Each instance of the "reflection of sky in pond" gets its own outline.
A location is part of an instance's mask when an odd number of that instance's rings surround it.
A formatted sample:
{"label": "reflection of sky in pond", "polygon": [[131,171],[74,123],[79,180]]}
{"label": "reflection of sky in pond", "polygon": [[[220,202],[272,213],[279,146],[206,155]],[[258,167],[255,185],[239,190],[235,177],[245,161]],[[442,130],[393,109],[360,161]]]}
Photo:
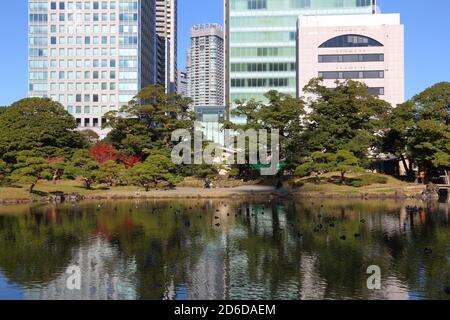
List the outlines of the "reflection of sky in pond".
{"label": "reflection of sky in pond", "polygon": [[13,286],[8,281],[0,271],[0,300],[19,300],[23,299],[23,290],[17,287]]}

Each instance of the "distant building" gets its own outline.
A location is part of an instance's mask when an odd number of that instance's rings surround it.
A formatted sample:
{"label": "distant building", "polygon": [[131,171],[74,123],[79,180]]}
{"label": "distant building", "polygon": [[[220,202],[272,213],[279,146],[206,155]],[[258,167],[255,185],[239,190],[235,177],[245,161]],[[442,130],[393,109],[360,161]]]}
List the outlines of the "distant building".
{"label": "distant building", "polygon": [[178,83],[177,87],[178,91],[177,93],[184,97],[187,97],[188,95],[188,78],[187,73],[182,71],[178,71],[178,80],[177,78]]}
{"label": "distant building", "polygon": [[203,133],[204,139],[223,145],[225,144],[225,138],[224,131],[222,131],[222,121],[224,120],[225,112],[225,106],[195,106],[194,109],[197,115],[197,123],[202,127],[200,128]]}
{"label": "distant building", "polygon": [[74,267],[78,267],[81,272],[81,286],[80,290],[69,290],[67,284],[72,273],[67,273],[63,271],[45,284],[45,285],[28,288],[24,291],[24,298],[28,300],[135,300],[139,298],[139,293],[134,280],[137,272],[137,264],[135,258],[122,258],[118,249],[113,247],[109,242],[99,237],[92,240],[92,243],[80,247],[72,252],[72,256],[68,265]]}
{"label": "distant building", "polygon": [[365,15],[306,16],[300,16],[298,20],[298,93],[303,96],[302,88],[314,77],[322,77],[326,86],[330,88],[336,88],[336,80],[352,79],[366,83],[369,88],[369,93],[376,95],[395,106],[404,102],[404,28],[400,21],[400,14],[369,14]]}
{"label": "distant building", "polygon": [[[233,108],[234,100],[247,100],[254,99],[258,101],[266,102],[265,93],[273,89],[296,97],[298,88],[297,77],[297,35],[298,19],[300,15],[306,16],[325,15],[335,16],[344,15],[368,15],[376,13],[376,0],[246,0],[225,0],[226,78],[226,102],[227,108]],[[240,121],[240,119],[232,119],[232,121]]]}
{"label": "distant building", "polygon": [[67,111],[74,116],[80,129],[91,129],[103,138],[107,132],[101,129],[106,120],[104,116],[108,111],[118,110],[120,106],[129,102],[141,89],[155,82],[156,67],[155,62],[155,1],[92,1],[57,1],[29,0],[29,30],[29,97],[48,97],[63,104]]}
{"label": "distant building", "polygon": [[177,18],[177,4],[178,0],[156,0],[156,22],[157,44],[157,82],[165,87],[168,93],[177,93],[177,79],[178,75],[177,62],[177,54],[178,50],[177,37]]}
{"label": "distant building", "polygon": [[224,105],[224,38],[222,25],[214,24],[207,24],[205,25],[194,25],[191,31],[191,47],[188,53],[187,73],[188,77],[188,95],[193,101],[193,106],[219,106]]}

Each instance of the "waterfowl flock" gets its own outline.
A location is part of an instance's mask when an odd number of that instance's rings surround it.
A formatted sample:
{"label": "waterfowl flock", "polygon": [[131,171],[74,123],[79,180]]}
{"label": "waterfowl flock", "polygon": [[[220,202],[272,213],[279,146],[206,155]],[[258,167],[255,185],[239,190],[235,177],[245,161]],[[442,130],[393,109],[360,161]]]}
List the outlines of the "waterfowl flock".
{"label": "waterfowl flock", "polygon": [[[321,222],[313,226],[312,231],[314,233],[328,233],[329,228],[337,228],[338,224],[338,218],[325,215],[323,212],[324,205],[320,204],[321,212],[317,214],[317,217]],[[185,208],[184,211],[178,209],[174,211],[175,216],[188,213],[196,208],[199,208],[205,212],[211,209],[211,206],[207,204],[202,205],[199,201],[195,204]],[[233,216],[236,217],[242,216],[245,211],[246,218],[258,216],[256,209],[248,206],[237,208]],[[419,213],[423,211],[423,208],[416,206],[407,206],[406,211],[413,214]],[[216,228],[221,226],[221,219],[218,214],[222,210],[218,209],[215,209],[216,214],[214,218],[213,224]],[[431,255],[434,251],[430,248],[424,248],[422,252],[426,255]],[[184,227],[189,228],[193,225],[189,219],[184,221]],[[344,233],[339,236],[339,240],[346,241],[349,236]],[[295,233],[299,239],[304,238],[304,233],[299,231]],[[101,211],[105,204],[98,204],[96,207],[96,211]],[[360,233],[354,233],[353,236],[356,239],[360,239],[363,235]],[[158,213],[159,208],[152,208],[150,212],[154,215]],[[260,215],[265,216],[265,205],[259,213]],[[222,201],[220,205],[224,208],[229,208],[229,206]],[[362,225],[367,223],[366,219],[362,218],[359,221]],[[288,227],[295,228],[295,223],[293,222],[288,223]],[[114,212],[118,212],[119,208],[116,206],[113,207]],[[199,213],[198,219],[203,219],[204,215]],[[227,211],[226,216],[231,218],[231,213]],[[134,212],[133,208],[129,208],[129,214]],[[281,231],[284,229],[277,226],[277,230]],[[170,205],[169,208],[174,209],[174,205]],[[297,224],[300,221],[298,217],[296,220]],[[311,205],[316,205],[315,202],[311,202]],[[137,205],[135,209],[140,209]]]}

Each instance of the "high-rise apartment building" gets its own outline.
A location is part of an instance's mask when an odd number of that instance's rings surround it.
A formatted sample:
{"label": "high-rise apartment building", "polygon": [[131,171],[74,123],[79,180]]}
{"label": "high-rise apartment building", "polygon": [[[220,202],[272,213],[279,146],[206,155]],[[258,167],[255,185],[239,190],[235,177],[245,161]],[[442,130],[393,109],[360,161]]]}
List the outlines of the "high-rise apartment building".
{"label": "high-rise apartment building", "polygon": [[177,91],[178,91],[177,93],[184,97],[188,97],[188,77],[186,72],[180,71],[178,73],[178,77],[177,82],[178,80]]}
{"label": "high-rise apartment building", "polygon": [[177,53],[178,49],[177,38],[177,0],[156,0],[156,22],[157,44],[157,82],[165,87],[167,92],[172,93],[177,93],[177,79],[178,75],[177,62]]}
{"label": "high-rise apartment building", "polygon": [[236,99],[247,100],[252,98],[265,102],[264,94],[271,89],[296,96],[298,90],[297,79],[297,23],[299,16],[326,15],[345,15],[376,14],[376,0],[225,0],[226,46],[226,102],[232,104]]}
{"label": "high-rise apartment building", "polygon": [[140,89],[154,83],[156,78],[155,61],[155,0],[130,0],[124,1],[114,0],[102,1],[82,0],[75,1],[29,0],[29,96],[38,97],[49,97],[63,104],[69,112],[75,117],[80,129],[89,128],[104,136],[105,132],[100,128],[105,121],[104,114],[119,107],[132,99]]}
{"label": "high-rise apartment building", "polygon": [[193,101],[194,106],[224,106],[224,38],[222,25],[214,24],[207,24],[205,25],[194,25],[191,31],[191,47],[188,53],[187,74],[188,72],[188,95]]}

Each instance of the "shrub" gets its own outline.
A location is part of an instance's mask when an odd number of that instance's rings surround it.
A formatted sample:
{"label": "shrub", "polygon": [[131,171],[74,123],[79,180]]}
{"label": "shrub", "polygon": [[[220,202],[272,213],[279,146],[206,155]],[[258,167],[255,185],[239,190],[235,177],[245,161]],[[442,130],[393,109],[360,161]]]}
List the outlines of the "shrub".
{"label": "shrub", "polygon": [[362,175],[355,178],[349,179],[348,178],[347,184],[354,187],[358,187],[369,186],[375,184],[387,184],[388,182],[388,177],[384,176],[366,174],[368,175]]}

